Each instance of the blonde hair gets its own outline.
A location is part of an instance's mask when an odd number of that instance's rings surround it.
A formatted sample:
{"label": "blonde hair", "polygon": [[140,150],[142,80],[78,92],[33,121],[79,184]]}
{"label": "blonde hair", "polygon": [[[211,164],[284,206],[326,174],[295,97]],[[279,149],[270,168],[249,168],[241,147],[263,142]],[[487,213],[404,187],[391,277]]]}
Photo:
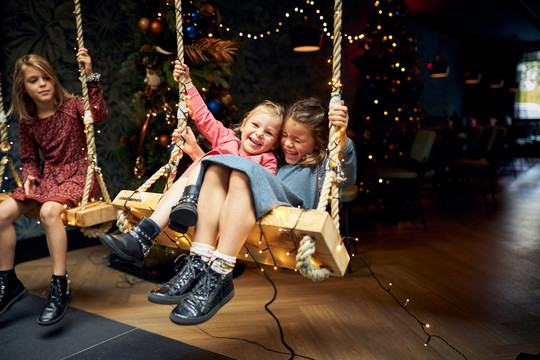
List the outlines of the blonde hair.
{"label": "blonde hair", "polygon": [[252,118],[260,114],[266,114],[277,117],[279,119],[280,125],[282,125],[285,111],[284,107],[281,105],[268,100],[264,100],[264,101],[255,106],[251,111],[247,112],[243,119],[241,123],[237,124],[234,128],[235,134],[240,135],[242,127]]}
{"label": "blonde hair", "polygon": [[55,70],[51,63],[41,56],[34,54],[27,54],[18,59],[14,67],[13,76],[13,81],[12,102],[9,114],[13,113],[18,118],[20,122],[28,125],[32,124],[37,114],[37,109],[34,102],[25,90],[24,82],[25,74],[25,70],[29,67],[33,67],[42,71],[53,80],[55,91],[53,99],[55,110],[58,110],[64,102],[73,96],[64,89],[60,83]]}
{"label": "blonde hair", "polygon": [[[315,150],[305,156],[297,163],[302,166],[310,166],[318,164],[326,155],[329,133],[329,125],[328,112],[322,104],[320,99],[314,98],[307,98],[298,101],[289,106],[285,114],[285,121],[291,120],[300,123],[310,130],[315,144]],[[283,159],[282,148],[277,158]]]}

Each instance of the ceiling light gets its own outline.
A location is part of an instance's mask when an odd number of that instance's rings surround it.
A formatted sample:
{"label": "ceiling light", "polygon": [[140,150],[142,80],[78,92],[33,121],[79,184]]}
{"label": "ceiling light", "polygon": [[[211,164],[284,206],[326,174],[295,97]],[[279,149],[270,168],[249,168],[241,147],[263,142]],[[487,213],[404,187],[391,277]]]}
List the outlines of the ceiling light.
{"label": "ceiling light", "polygon": [[429,63],[428,65],[429,73],[430,71],[430,76],[434,78],[440,78],[448,76],[450,69],[450,67],[448,63],[439,56],[441,55],[437,55],[434,61]]}
{"label": "ceiling light", "polygon": [[320,28],[316,26],[311,24],[307,20],[305,16],[303,25],[300,26],[293,29],[291,35],[291,39],[294,51],[299,52],[312,52],[320,50],[322,44],[323,38],[323,34]]}

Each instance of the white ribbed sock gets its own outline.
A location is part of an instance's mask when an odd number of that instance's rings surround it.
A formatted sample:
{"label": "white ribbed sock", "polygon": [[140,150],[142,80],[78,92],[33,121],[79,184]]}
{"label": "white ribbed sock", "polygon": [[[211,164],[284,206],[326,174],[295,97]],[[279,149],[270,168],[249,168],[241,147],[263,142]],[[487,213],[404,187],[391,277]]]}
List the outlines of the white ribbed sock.
{"label": "white ribbed sock", "polygon": [[215,247],[204,243],[198,242],[193,242],[190,249],[190,254],[193,255],[200,255],[204,262],[209,262],[215,250]]}
{"label": "white ribbed sock", "polygon": [[216,250],[213,253],[211,260],[211,269],[215,271],[220,274],[225,275],[231,272],[235,265],[236,261],[236,257],[223,254]]}

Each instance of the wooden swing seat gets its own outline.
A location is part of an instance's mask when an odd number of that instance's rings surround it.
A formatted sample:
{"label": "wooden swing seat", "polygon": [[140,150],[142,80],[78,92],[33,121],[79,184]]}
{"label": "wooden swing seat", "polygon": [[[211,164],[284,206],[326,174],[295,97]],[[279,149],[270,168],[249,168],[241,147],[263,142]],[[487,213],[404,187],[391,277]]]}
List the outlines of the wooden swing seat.
{"label": "wooden swing seat", "polygon": [[[83,211],[81,206],[69,208],[65,213],[65,218],[63,218],[65,224],[82,228],[90,227],[116,220],[117,216],[112,204],[109,204],[103,201],[93,201],[88,203]],[[25,213],[24,216],[31,218],[40,219],[40,210],[38,206]],[[0,202],[4,201],[11,193],[0,193]]]}
{"label": "wooden swing seat", "polygon": [[[327,212],[280,206],[267,215],[255,225],[238,255],[240,259],[283,268],[296,269],[296,261],[297,247],[301,239],[306,235],[311,235],[315,242],[316,251],[312,256],[312,261],[319,267],[323,266],[331,269],[333,276],[344,276],[349,262],[349,257],[338,230]],[[112,203],[116,210],[127,210],[129,221],[134,226],[143,216],[148,218],[152,214],[163,194],[146,192],[134,192],[130,190],[121,190]],[[188,250],[193,232],[191,227],[185,237],[166,227],[155,240],[161,245]]]}

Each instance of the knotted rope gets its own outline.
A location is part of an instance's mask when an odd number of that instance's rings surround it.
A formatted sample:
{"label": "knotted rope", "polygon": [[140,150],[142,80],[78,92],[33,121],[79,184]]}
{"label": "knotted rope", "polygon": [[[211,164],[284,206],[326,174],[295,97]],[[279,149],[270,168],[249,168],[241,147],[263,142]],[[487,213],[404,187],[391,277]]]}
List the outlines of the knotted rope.
{"label": "knotted rope", "polygon": [[[329,149],[328,161],[326,167],[326,174],[321,191],[317,210],[325,212],[330,198],[331,215],[336,228],[339,229],[339,191],[338,184],[342,179],[335,169],[339,169],[339,161],[340,144],[339,140],[342,129],[329,123],[330,128],[328,149]],[[332,80],[332,89],[329,106],[330,111],[341,104],[341,60],[342,0],[334,0],[334,7],[333,59]],[[315,246],[315,242],[311,236],[305,235],[301,241],[296,259],[298,270],[305,276],[313,280],[322,280],[330,276],[331,272],[326,268],[320,268],[312,262],[311,255],[316,251]]]}
{"label": "knotted rope", "polygon": [[2,184],[6,165],[9,165],[12,172],[15,180],[18,186],[22,186],[22,182],[18,173],[16,169],[13,161],[9,153],[11,149],[8,137],[8,132],[6,122],[7,122],[7,118],[4,111],[3,98],[2,92],[1,81],[0,82],[0,149],[4,155],[0,162],[0,189]]}
{"label": "knotted rope", "polygon": [[[173,150],[170,155],[169,161],[164,165],[134,192],[144,192],[150,188],[161,176],[167,176],[167,185],[163,192],[166,192],[172,185],[175,179],[179,162],[183,155],[182,146],[178,146],[176,142],[172,141],[171,145]],[[179,80],[179,99],[177,117],[177,128],[182,137],[185,138],[187,125],[186,116],[188,112],[186,103],[184,87],[183,86],[185,80],[183,75]],[[181,0],[175,0],[175,12],[177,43],[177,57],[180,63],[184,64],[184,59],[183,28]],[[125,233],[130,230],[131,226],[128,219],[126,211],[117,211],[117,224],[120,230]]]}
{"label": "knotted rope", "polygon": [[[81,209],[85,209],[88,200],[92,185],[92,179],[96,173],[97,178],[103,197],[107,203],[112,203],[101,172],[101,168],[98,165],[97,155],[94,136],[93,118],[90,109],[90,105],[87,82],[87,76],[84,68],[84,64],[80,64],[80,78],[82,87],[82,91],[84,103],[84,119],[86,136],[88,167],[83,196],[81,203]],[[76,25],[78,45],[79,48],[84,48],[84,44],[82,24],[82,14],[79,0],[74,0],[75,7]],[[102,234],[107,232],[111,227],[113,222],[107,222],[96,228],[81,228],[81,232],[90,237],[97,237]]]}

